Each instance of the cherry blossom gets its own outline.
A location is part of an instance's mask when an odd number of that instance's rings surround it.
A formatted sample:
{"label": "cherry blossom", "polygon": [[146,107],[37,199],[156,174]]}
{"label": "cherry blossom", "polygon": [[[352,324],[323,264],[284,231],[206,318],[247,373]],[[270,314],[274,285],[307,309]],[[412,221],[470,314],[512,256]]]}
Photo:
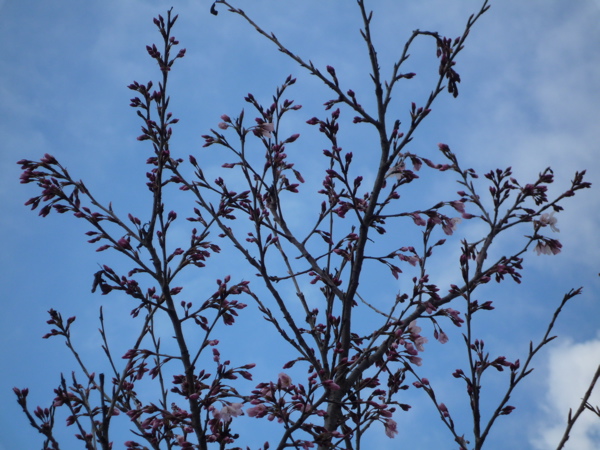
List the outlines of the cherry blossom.
{"label": "cherry blossom", "polygon": [[549,214],[547,213],[542,214],[539,221],[542,226],[550,226],[551,230],[555,232],[560,232],[560,230],[555,226],[557,222],[557,218],[554,217],[554,211]]}
{"label": "cherry blossom", "polygon": [[562,244],[557,240],[545,238],[541,238],[543,239],[538,240],[534,249],[535,252],[539,255],[543,254],[550,255],[555,255],[561,252]]}
{"label": "cherry blossom", "polygon": [[446,235],[452,235],[454,231],[456,231],[458,223],[459,223],[463,220],[462,219],[457,217],[455,218],[451,218],[445,221],[444,222],[442,226],[443,230]]}
{"label": "cherry blossom", "polygon": [[219,411],[214,410],[213,413],[216,418],[226,423],[231,421],[232,417],[237,417],[243,415],[242,404],[240,403],[230,403],[232,404],[227,404]]}
{"label": "cherry blossom", "polygon": [[272,132],[274,131],[274,127],[273,123],[264,123],[260,125],[259,124],[259,129],[260,133],[263,137],[270,138],[272,137]]}
{"label": "cherry blossom", "polygon": [[262,403],[247,409],[246,412],[247,413],[249,417],[255,417],[259,418],[265,416],[268,411],[267,407],[263,404]]}
{"label": "cherry blossom", "polygon": [[278,377],[278,382],[282,387],[287,388],[291,386],[292,385],[292,381],[291,377],[288,374],[281,372]]}
{"label": "cherry blossom", "polygon": [[385,434],[390,438],[394,438],[398,433],[397,426],[397,422],[396,422],[392,419],[387,419],[384,424],[385,428]]}

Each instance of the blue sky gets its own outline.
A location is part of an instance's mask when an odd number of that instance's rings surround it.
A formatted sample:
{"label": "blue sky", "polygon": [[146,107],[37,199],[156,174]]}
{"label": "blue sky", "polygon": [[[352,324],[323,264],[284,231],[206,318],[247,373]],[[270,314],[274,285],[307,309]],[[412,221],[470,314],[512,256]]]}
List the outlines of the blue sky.
{"label": "blue sky", "polygon": [[[123,297],[91,295],[90,288],[98,263],[120,264],[115,257],[96,253],[83,233],[89,229],[77,220],[54,214],[43,220],[22,204],[37,191],[32,185],[19,186],[17,160],[53,154],[106,202],[112,201],[118,211],[142,211],[147,197],[143,185],[149,147],[136,141],[140,126],[130,103],[129,82],[156,79],[158,73],[143,48],[159,39],[151,20],[173,4],[160,1],[43,2],[0,0],[0,137],[0,196],[5,214],[0,215],[2,303],[0,342],[3,363],[0,370],[0,450],[40,447],[40,441],[19,411],[10,388],[30,386],[32,404],[49,404],[61,370],[69,373],[75,365],[60,340],[42,340],[48,308],[77,316],[77,339],[87,359],[101,367],[97,316],[102,303],[117,349],[130,335],[129,303]],[[559,338],[535,362],[536,371],[511,400],[518,411],[500,421],[487,449],[545,449],[557,444],[568,408],[577,406],[588,380],[600,361],[600,282],[600,200],[600,13],[600,1],[496,0],[471,35],[456,67],[462,78],[458,100],[443,95],[413,142],[413,150],[433,158],[438,141],[448,143],[463,163],[482,174],[492,168],[512,166],[519,181],[529,182],[548,165],[555,170],[554,194],[565,189],[576,170],[586,169],[594,187],[563,203],[565,211],[557,215],[563,252],[555,257],[526,255],[523,285],[516,287],[508,282],[483,293],[498,309],[479,325],[478,333],[497,353],[524,360],[529,341],[539,339],[554,308],[567,290],[584,285],[583,294],[575,299],[555,327]],[[216,126],[222,113],[234,116],[246,105],[242,98],[250,91],[267,104],[276,86],[292,73],[299,80],[289,94],[304,106],[289,123],[289,131],[303,134],[294,156],[311,177],[304,190],[317,189],[321,176],[318,153],[324,144],[305,121],[314,115],[323,116],[320,105],[330,98],[315,78],[304,73],[236,17],[223,11],[216,18],[208,13],[210,2],[183,0],[174,5],[180,18],[174,34],[188,51],[171,78],[172,111],[179,119],[172,146],[184,159],[190,152],[203,160],[208,173],[217,177],[228,158],[214,149],[202,149],[201,135]],[[242,8],[296,52],[319,67],[334,66],[343,84],[364,98],[371,92],[364,50],[358,34],[359,18],[353,2],[255,0]],[[453,37],[458,36],[468,15],[478,7],[479,2],[433,0],[410,2],[370,1],[375,8],[375,37],[386,74],[413,28],[436,30]],[[379,428],[372,433],[373,448],[454,448],[450,434],[440,426],[429,401],[414,389],[406,394],[414,409],[396,417],[401,435],[390,441]],[[462,386],[449,374],[461,364],[460,330],[448,329],[451,342],[442,347],[431,338],[424,354],[424,373],[446,396],[446,404],[465,422]],[[257,362],[256,381],[275,379],[282,367],[269,349],[270,332],[251,311],[226,344],[239,349],[240,363]],[[407,70],[418,72],[414,82],[395,95],[395,108],[404,118],[411,101],[423,104],[429,89],[427,72],[435,63],[431,41],[414,48]],[[590,416],[580,419],[567,449],[590,450],[600,446],[600,421]],[[201,290],[228,269],[255,282],[250,271],[232,265],[238,258],[232,253],[206,273],[189,275],[187,289]],[[374,173],[368,159],[368,136],[349,126],[345,146],[358,156],[366,180]],[[456,189],[449,177],[419,194],[433,201]],[[432,268],[441,284],[455,276],[444,262],[458,256],[449,245],[446,259],[439,259]],[[269,426],[261,425],[249,446],[256,447],[269,438]],[[508,237],[497,251],[507,253],[526,230]],[[295,220],[301,224],[308,204],[297,202]],[[478,231],[466,223],[456,234]],[[503,381],[491,380],[490,396]],[[257,341],[245,339],[245,333],[257,334]],[[183,211],[192,205],[177,204]]]}

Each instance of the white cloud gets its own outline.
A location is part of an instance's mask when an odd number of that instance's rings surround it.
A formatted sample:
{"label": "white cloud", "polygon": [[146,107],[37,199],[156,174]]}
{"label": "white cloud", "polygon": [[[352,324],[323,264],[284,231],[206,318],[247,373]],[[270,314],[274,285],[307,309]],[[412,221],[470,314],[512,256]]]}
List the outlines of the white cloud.
{"label": "white cloud", "polygon": [[[546,398],[543,405],[545,412],[545,418],[537,423],[532,433],[531,444],[537,449],[555,448],[564,433],[566,425],[566,420],[569,409],[576,411],[597,367],[600,362],[600,338],[586,342],[580,343],[566,342],[550,351]],[[570,438],[565,449],[590,450],[597,449],[600,441],[600,419],[589,411],[585,411],[578,419],[570,434]],[[595,406],[600,404],[600,388],[596,387],[590,399],[590,403]]]}

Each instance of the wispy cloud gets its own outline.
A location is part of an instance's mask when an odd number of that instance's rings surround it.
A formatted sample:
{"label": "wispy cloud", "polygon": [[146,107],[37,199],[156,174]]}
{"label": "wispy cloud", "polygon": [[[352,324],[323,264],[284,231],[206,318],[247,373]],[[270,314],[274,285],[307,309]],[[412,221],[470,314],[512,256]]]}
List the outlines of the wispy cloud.
{"label": "wispy cloud", "polygon": [[[541,406],[544,414],[543,418],[533,425],[530,442],[536,449],[543,450],[555,447],[562,437],[566,426],[567,413],[570,409],[576,411],[597,367],[600,362],[600,338],[586,342],[576,343],[569,340],[552,349],[549,356],[546,395]],[[600,421],[596,415],[587,410],[580,416],[571,433],[565,449],[582,450],[594,450],[598,448],[600,432]],[[600,391],[596,389],[589,401],[594,406],[600,406]]]}

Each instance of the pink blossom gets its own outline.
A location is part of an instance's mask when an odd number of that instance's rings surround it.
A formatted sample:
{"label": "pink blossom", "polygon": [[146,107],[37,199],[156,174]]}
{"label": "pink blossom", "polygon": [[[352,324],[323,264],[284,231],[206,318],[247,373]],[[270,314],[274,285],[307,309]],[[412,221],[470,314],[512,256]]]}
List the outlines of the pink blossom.
{"label": "pink blossom", "polygon": [[405,344],[404,345],[406,350],[409,355],[415,356],[419,353],[418,352],[413,345],[413,344],[409,342],[405,342]]}
{"label": "pink blossom", "polygon": [[405,170],[405,162],[401,162],[396,165],[390,168],[387,173],[386,172],[385,178],[387,178],[391,176],[395,176],[398,180],[402,179],[404,170]]}
{"label": "pink blossom", "polygon": [[411,215],[415,224],[419,226],[424,226],[426,225],[426,221],[417,213],[412,213]]}
{"label": "pink blossom", "polygon": [[420,260],[418,256],[406,256],[405,259],[405,261],[409,263],[410,265],[415,266]]}
{"label": "pink blossom", "polygon": [[308,412],[312,411],[313,407],[311,404],[307,403],[297,403],[296,405],[297,409],[301,411],[302,412]]}
{"label": "pink blossom", "polygon": [[542,214],[539,221],[542,226],[550,226],[551,230],[555,232],[559,232],[560,230],[555,226],[557,222],[557,220],[554,216],[554,211],[549,214],[547,213]]}
{"label": "pink blossom", "polygon": [[416,365],[417,366],[421,366],[422,364],[422,358],[415,356],[409,356],[407,359],[412,363]]}
{"label": "pink blossom", "polygon": [[551,254],[551,250],[550,249],[544,242],[540,241],[538,241],[534,249],[534,250],[538,255],[545,254]]}
{"label": "pink blossom", "polygon": [[426,349],[424,349],[424,344],[428,342],[428,340],[426,337],[420,336],[414,340],[415,345],[418,351],[422,352]]}
{"label": "pink blossom", "polygon": [[224,130],[228,128],[229,126],[224,122],[220,122],[218,125],[219,128]]}
{"label": "pink blossom", "polygon": [[422,166],[422,162],[419,158],[413,157],[411,157],[411,161],[413,165],[413,167],[415,171],[419,171]]}
{"label": "pink blossom", "polygon": [[407,330],[414,336],[418,336],[422,330],[418,325],[417,327],[417,321],[415,320],[413,320],[409,325]]}
{"label": "pink blossom", "polygon": [[242,405],[241,403],[232,403],[227,405],[226,405],[219,411],[214,410],[213,413],[215,417],[225,423],[230,422],[232,417],[237,417],[243,414]]}
{"label": "pink blossom", "polygon": [[259,404],[255,406],[250,408],[246,411],[249,417],[258,417],[256,418],[262,417],[266,414],[267,410],[267,407],[263,404]]}
{"label": "pink blossom", "polygon": [[548,239],[544,239],[538,241],[534,249],[534,250],[538,255],[543,254],[551,255],[555,255],[561,252],[562,244],[558,240]]}
{"label": "pink blossom", "polygon": [[274,125],[271,123],[264,123],[259,126],[260,132],[260,133],[263,137],[270,138],[273,136],[271,134],[274,130]]}
{"label": "pink blossom", "polygon": [[457,226],[457,224],[461,222],[463,220],[461,219],[457,217],[458,218],[451,218],[446,221],[445,222],[442,226],[443,230],[444,231],[446,235],[452,235],[455,230],[456,230]]}
{"label": "pink blossom", "polygon": [[442,331],[441,330],[438,337],[438,341],[443,344],[447,343],[449,340],[448,336]]}
{"label": "pink blossom", "polygon": [[449,203],[455,210],[461,213],[465,213],[465,207],[463,202],[457,201],[453,201]]}
{"label": "pink blossom", "polygon": [[385,428],[385,434],[390,438],[394,438],[398,433],[397,427],[397,423],[393,420],[391,419],[387,419],[384,424]]}
{"label": "pink blossom", "polygon": [[292,384],[292,380],[290,376],[283,372],[279,374],[278,378],[278,382],[282,387],[286,388],[291,386]]}
{"label": "pink blossom", "polygon": [[451,308],[448,308],[443,310],[446,314],[452,321],[455,325],[460,327],[463,322],[464,324],[464,320],[460,317],[460,312]]}

